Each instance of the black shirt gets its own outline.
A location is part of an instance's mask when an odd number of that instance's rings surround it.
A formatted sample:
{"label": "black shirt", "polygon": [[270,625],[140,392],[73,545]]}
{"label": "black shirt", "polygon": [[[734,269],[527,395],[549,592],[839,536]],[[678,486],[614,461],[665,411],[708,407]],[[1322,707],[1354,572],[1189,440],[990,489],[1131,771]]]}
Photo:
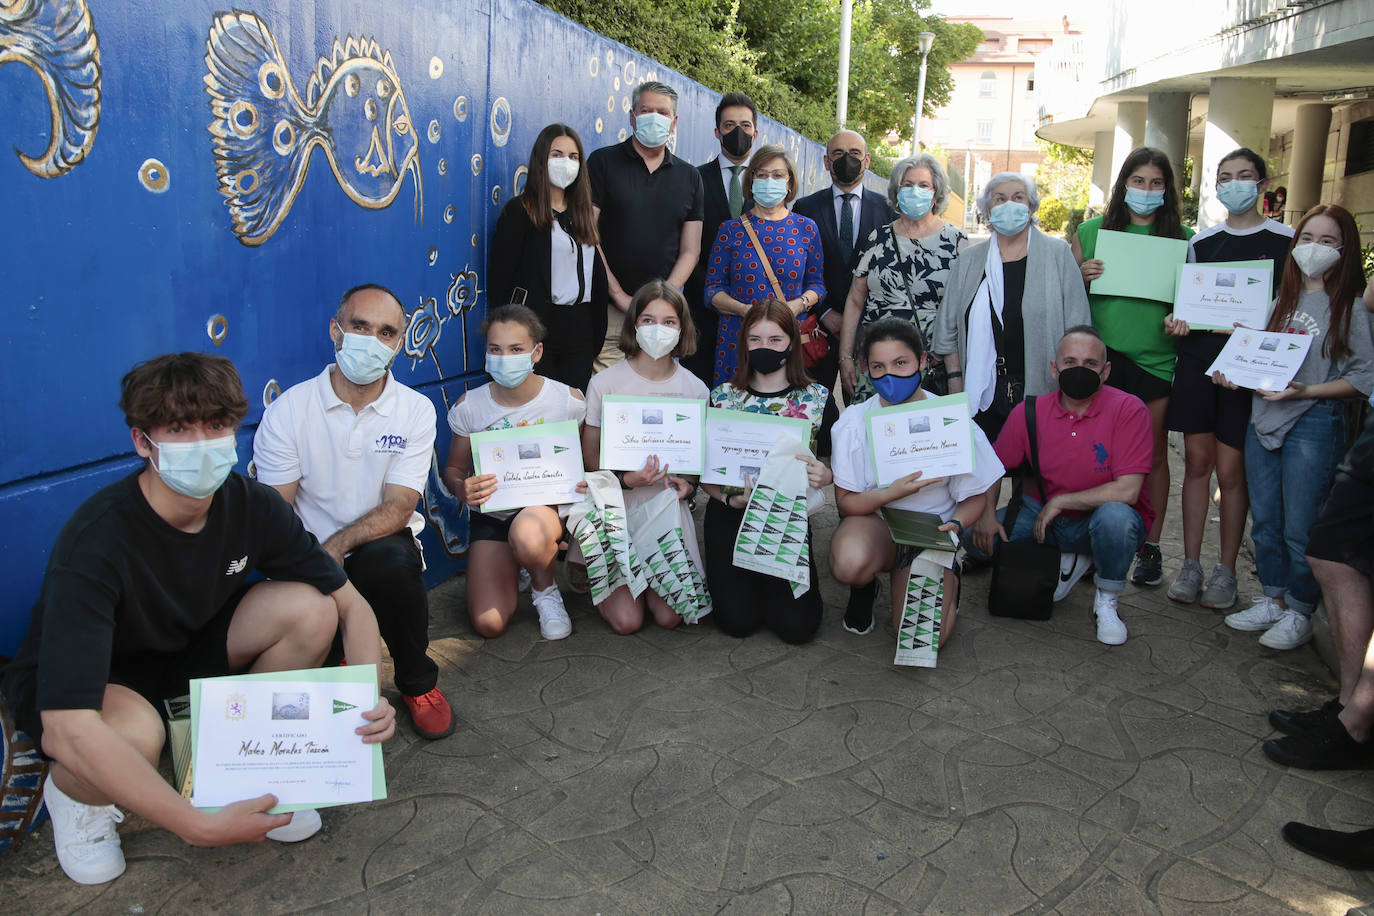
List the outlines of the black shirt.
{"label": "black shirt", "polygon": [[666,150],[663,162],[651,173],[630,140],[598,149],[589,154],[587,165],[593,202],[600,209],[599,232],[607,264],[624,291],[631,296],[649,279],[666,279],[679,256],[682,224],[704,219],[704,191],[699,170]]}
{"label": "black shirt", "polygon": [[290,505],[273,489],[233,473],[215,494],[203,529],[195,533],[180,532],[155,513],[138,486],[139,471],[100,490],[79,507],[62,529],[52,552],[29,630],[5,676],[6,685],[36,679],[36,709],[100,709],[113,658],[149,653],[171,654],[184,650],[257,569],[270,578],[305,582],[328,594],[345,585],[347,575],[304,528]]}
{"label": "black shirt", "polygon": [[[1237,232],[1222,222],[1198,233],[1190,240],[1190,250],[1196,263],[1209,263],[1252,260],[1268,260],[1273,262],[1273,272],[1271,297],[1276,294],[1294,235],[1294,229],[1272,220],[1268,220],[1252,230]],[[1224,346],[1228,336],[1208,331],[1194,331],[1179,341],[1179,352],[1211,364]]]}
{"label": "black shirt", "polygon": [[[1000,323],[995,312],[992,316],[993,330],[999,356],[1003,359],[1004,371],[1010,379],[1025,381],[1025,359],[1023,303],[1028,258],[1023,257],[1017,261],[1003,262],[1003,309]],[[966,310],[964,319],[966,327],[973,307],[971,303]]]}

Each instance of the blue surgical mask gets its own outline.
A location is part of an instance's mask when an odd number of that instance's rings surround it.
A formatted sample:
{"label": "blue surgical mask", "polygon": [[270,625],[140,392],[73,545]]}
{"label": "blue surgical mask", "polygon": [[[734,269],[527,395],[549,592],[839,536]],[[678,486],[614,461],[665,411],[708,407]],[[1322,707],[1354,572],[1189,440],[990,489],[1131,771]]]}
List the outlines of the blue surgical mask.
{"label": "blue surgical mask", "polygon": [[915,393],[920,385],[922,375],[919,371],[910,376],[897,376],[890,374],[870,379],[873,386],[882,399],[890,404],[898,404],[903,403]]}
{"label": "blue surgical mask", "polygon": [[220,488],[237,462],[236,441],[233,435],[213,439],[178,442],[155,442],[144,433],[144,439],[157,448],[157,460],[154,467],[159,476],[168,487],[178,493],[196,499],[208,498]]}
{"label": "blue surgical mask", "polygon": [[497,384],[506,388],[518,387],[533,371],[533,359],[530,353],[505,355],[488,354],[485,359],[485,369]]}
{"label": "blue surgical mask", "polygon": [[770,179],[758,178],[752,183],[752,193],[755,201],[766,208],[770,208],[778,205],[785,199],[788,188],[787,180],[774,178]]}
{"label": "blue surgical mask", "polygon": [[1148,191],[1141,189],[1128,187],[1125,192],[1125,202],[1130,209],[1139,216],[1148,216],[1154,212],[1163,205],[1165,194],[1164,190]]}
{"label": "blue surgical mask", "polygon": [[897,198],[899,208],[904,216],[913,221],[917,221],[923,218],[932,209],[934,190],[915,186],[900,187]]}
{"label": "blue surgical mask", "polygon": [[1259,196],[1258,185],[1257,181],[1235,179],[1219,186],[1217,190],[1217,198],[1226,207],[1229,212],[1239,214],[1248,212],[1254,208]]}
{"label": "blue surgical mask", "polygon": [[990,225],[999,234],[1005,236],[1014,236],[1024,230],[1030,221],[1030,211],[1026,204],[1016,201],[1006,201],[992,208],[988,220]]}
{"label": "blue surgical mask", "polygon": [[667,141],[671,133],[672,119],[665,115],[655,112],[635,114],[635,136],[643,146],[651,149],[663,146]]}
{"label": "blue surgical mask", "polygon": [[368,335],[344,333],[341,346],[336,352],[336,363],[343,375],[356,385],[366,385],[370,384],[383,376],[395,358],[396,352],[375,337]]}

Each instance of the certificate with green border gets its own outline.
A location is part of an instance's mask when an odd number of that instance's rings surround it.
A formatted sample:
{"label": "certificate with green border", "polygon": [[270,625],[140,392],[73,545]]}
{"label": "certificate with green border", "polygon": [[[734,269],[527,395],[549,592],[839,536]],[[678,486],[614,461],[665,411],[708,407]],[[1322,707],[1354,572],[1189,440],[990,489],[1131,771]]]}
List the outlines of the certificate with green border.
{"label": "certificate with green border", "polygon": [[967,395],[963,392],[942,397],[931,397],[870,411],[866,417],[866,434],[878,486],[885,487],[904,476],[920,470],[924,478],[940,478],[972,472],[976,466],[975,442]]}
{"label": "certificate with green border", "polygon": [[642,469],[650,456],[657,456],[661,464],[668,464],[669,473],[700,475],[704,467],[705,424],[706,399],[607,395],[602,398],[602,421],[600,443],[600,467],[605,470],[636,471]]}
{"label": "certificate with green border", "polygon": [[[271,792],[281,798],[298,797],[270,809],[271,814],[386,798],[387,794],[381,743],[366,744],[352,731],[364,722],[361,714],[377,706],[377,668],[372,664],[194,679],[190,680],[192,764],[192,776],[197,794],[211,790],[206,775],[237,768],[234,784],[243,786],[237,801]],[[319,748],[348,743],[346,760]],[[203,730],[218,731],[215,740],[202,744]],[[216,709],[201,706],[208,693]],[[199,806],[210,811],[220,810],[218,805]],[[338,797],[347,785],[350,797]],[[226,748],[233,748],[227,759],[221,757]]]}
{"label": "certificate with green border", "polygon": [[579,427],[575,420],[474,433],[470,438],[475,474],[496,474],[498,487],[479,509],[484,512],[494,512],[536,505],[559,505],[572,503],[581,499],[575,488],[584,478]]}
{"label": "certificate with green border", "polygon": [[784,417],[769,413],[759,413],[710,407],[706,411],[706,441],[705,469],[700,480],[704,483],[743,487],[745,475],[757,481],[768,453],[781,436],[786,436],[810,448],[811,422],[804,418]]}
{"label": "certificate with green border", "polygon": [[[1175,281],[1174,318],[1188,322],[1190,330],[1220,330],[1231,331],[1237,322],[1248,327],[1266,327],[1275,294],[1273,279],[1274,262],[1270,260],[1243,260],[1245,261],[1189,263],[1177,266]],[[1232,320],[1225,323],[1211,323],[1191,311],[1189,302],[1195,294],[1211,292],[1215,274],[1222,270],[1233,272],[1232,282],[1236,285],[1226,292],[1236,292],[1237,286],[1250,303],[1250,309],[1230,315]],[[1262,282],[1256,272],[1263,272]],[[1261,297],[1263,301],[1262,307],[1258,301]]]}

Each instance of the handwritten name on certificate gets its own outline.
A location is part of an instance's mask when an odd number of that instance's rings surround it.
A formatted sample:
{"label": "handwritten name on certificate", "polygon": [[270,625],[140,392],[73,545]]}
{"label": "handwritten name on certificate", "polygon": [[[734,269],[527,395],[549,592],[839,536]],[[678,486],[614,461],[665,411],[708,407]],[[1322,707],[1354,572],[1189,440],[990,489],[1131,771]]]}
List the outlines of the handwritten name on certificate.
{"label": "handwritten name on certificate", "polygon": [[213,809],[270,792],[280,801],[273,813],[386,798],[381,744],[365,744],[353,730],[365,723],[362,714],[377,705],[376,665],[358,665],[301,671],[279,672],[191,680],[194,806]]}
{"label": "handwritten name on certificate", "polygon": [[642,469],[650,456],[657,456],[660,462],[668,465],[670,473],[701,474],[703,469],[706,400],[702,399],[660,398],[619,395],[608,395],[603,398],[600,459],[601,469],[635,471]]}
{"label": "handwritten name on certificate", "polygon": [[1174,317],[1187,322],[1192,330],[1230,329],[1238,323],[1248,327],[1262,327],[1267,322],[1271,299],[1272,267],[1241,267],[1224,263],[1185,264],[1181,269],[1175,298]]}
{"label": "handwritten name on certificate", "polygon": [[757,482],[768,454],[780,437],[793,440],[805,447],[809,447],[811,423],[806,419],[709,407],[706,412],[706,466],[701,478],[701,482],[744,487],[746,477]]}
{"label": "handwritten name on certificate", "polygon": [[1234,329],[1221,352],[1207,371],[1208,376],[1215,372],[1221,372],[1227,380],[1240,387],[1269,391],[1278,391],[1287,388],[1301,367],[1313,340],[1311,335],[1263,331],[1243,327]]}
{"label": "handwritten name on certificate", "polygon": [[887,486],[902,477],[919,470],[925,478],[944,477],[971,472],[974,468],[974,446],[967,394],[960,393],[943,397],[934,397],[871,411],[867,416],[869,445],[873,456],[878,486]]}
{"label": "handwritten name on certificate", "polygon": [[584,477],[578,423],[574,421],[559,422],[474,433],[471,438],[475,474],[496,474],[498,486],[488,501],[479,508],[486,513],[535,505],[557,505],[575,502],[581,499],[575,488]]}

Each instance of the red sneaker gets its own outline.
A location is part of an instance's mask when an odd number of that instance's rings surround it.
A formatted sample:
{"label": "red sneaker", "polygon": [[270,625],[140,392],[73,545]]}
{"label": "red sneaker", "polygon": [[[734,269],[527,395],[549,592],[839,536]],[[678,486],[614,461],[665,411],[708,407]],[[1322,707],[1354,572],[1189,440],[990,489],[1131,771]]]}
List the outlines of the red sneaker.
{"label": "red sneaker", "polygon": [[437,686],[421,696],[401,696],[410,713],[414,729],[420,736],[430,740],[442,738],[452,733],[455,727],[450,706],[443,692]]}

